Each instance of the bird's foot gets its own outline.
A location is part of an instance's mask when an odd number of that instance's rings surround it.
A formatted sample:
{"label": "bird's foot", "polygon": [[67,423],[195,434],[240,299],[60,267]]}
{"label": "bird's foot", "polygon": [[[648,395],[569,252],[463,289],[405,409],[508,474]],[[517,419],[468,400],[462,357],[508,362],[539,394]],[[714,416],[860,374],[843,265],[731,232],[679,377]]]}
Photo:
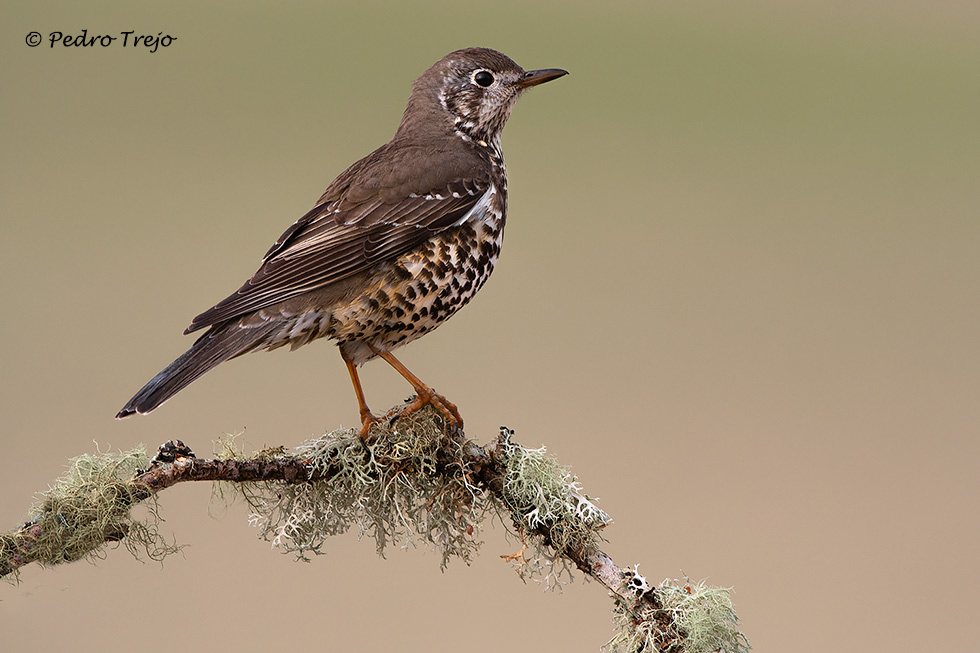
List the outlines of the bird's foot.
{"label": "bird's foot", "polygon": [[370,443],[373,438],[370,437],[370,432],[373,426],[381,423],[382,420],[374,416],[370,411],[361,415],[362,425],[359,432],[359,436],[363,444],[366,446]]}
{"label": "bird's foot", "polygon": [[[427,404],[432,406],[445,417],[448,428],[462,431],[463,421],[456,406],[446,398],[436,392],[425,384],[388,351],[376,347],[370,343],[367,343],[372,352],[386,361],[412,385],[416,393],[416,397],[395,419],[404,415],[409,415],[417,411]],[[352,363],[348,363],[348,367],[353,370]]]}
{"label": "bird's foot", "polygon": [[397,417],[409,415],[416,412],[426,405],[430,405],[438,411],[445,419],[448,427],[461,430],[463,426],[463,421],[455,404],[450,401],[430,388],[424,386],[416,389],[416,398],[405,408],[399,413]]}

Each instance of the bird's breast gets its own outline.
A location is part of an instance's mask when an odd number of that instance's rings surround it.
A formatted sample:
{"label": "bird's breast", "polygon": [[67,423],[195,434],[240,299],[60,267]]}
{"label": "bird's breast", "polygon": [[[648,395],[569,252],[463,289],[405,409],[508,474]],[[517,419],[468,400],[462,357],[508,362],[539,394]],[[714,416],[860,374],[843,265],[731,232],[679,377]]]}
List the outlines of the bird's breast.
{"label": "bird's breast", "polygon": [[468,302],[490,277],[500,253],[504,227],[505,197],[495,190],[486,194],[480,211],[471,212],[461,224],[435,234],[417,248],[381,265],[364,292],[332,310],[328,335],[337,340],[357,365],[375,356],[366,343],[380,349],[391,349],[406,344],[436,328]]}
{"label": "bird's breast", "polygon": [[505,191],[490,187],[473,209],[456,225],[438,232],[413,249],[392,259],[380,262],[341,292],[332,289],[329,301],[325,295],[314,293],[259,311],[255,317],[261,321],[275,319],[282,325],[264,346],[270,349],[289,344],[295,349],[323,336],[335,339],[349,357],[358,365],[376,356],[367,344],[379,349],[392,349],[405,344],[435,329],[470,300],[489,278],[500,254],[504,228],[506,204]]}

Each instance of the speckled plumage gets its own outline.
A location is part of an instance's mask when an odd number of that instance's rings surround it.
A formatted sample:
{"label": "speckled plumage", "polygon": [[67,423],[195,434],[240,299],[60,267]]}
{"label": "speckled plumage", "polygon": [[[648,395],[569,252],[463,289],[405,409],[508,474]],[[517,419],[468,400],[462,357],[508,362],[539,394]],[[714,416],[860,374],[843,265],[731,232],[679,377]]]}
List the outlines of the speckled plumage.
{"label": "speckled plumage", "polygon": [[208,328],[189,350],[144,386],[116,416],[148,412],[217,364],[250,351],[290,346],[294,349],[324,336],[336,341],[353,379],[365,432],[374,419],[366,407],[355,368],[376,356],[382,356],[411,382],[423,403],[434,403],[451,421],[462,422],[453,406],[434,393],[392,357],[389,352],[433,330],[466,304],[490,277],[501,248],[507,205],[506,176],[499,134],[519,97],[527,88],[567,74],[557,69],[527,72],[501,53],[479,47],[449,53],[417,79],[394,139],[351,166],[330,184],[312,210],[289,227],[267,252],[259,269],[238,291],[195,318],[185,333]]}
{"label": "speckled plumage", "polygon": [[282,302],[252,313],[243,323],[260,325],[274,320],[280,327],[267,335],[260,345],[270,349],[290,345],[293,349],[325,336],[335,340],[346,357],[358,366],[378,355],[366,345],[370,342],[376,349],[389,351],[405,344],[436,328],[470,300],[490,276],[499,254],[503,235],[505,199],[494,200],[494,206],[474,219],[435,235],[412,250],[392,260],[375,264],[350,292],[329,302],[310,301]]}

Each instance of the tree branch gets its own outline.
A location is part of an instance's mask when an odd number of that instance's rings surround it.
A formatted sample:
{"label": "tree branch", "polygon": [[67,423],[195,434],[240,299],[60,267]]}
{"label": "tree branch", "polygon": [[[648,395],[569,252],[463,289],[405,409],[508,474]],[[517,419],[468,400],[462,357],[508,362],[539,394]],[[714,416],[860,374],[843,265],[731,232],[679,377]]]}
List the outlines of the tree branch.
{"label": "tree branch", "polygon": [[153,518],[157,493],[182,481],[218,481],[236,484],[253,510],[252,521],[261,522],[262,536],[301,556],[316,550],[327,536],[343,532],[353,523],[374,536],[380,552],[395,534],[415,535],[442,549],[444,565],[452,556],[467,559],[479,546],[472,533],[489,510],[508,517],[523,542],[536,553],[530,560],[522,553],[506,557],[523,577],[543,576],[548,585],[557,582],[570,563],[609,590],[620,631],[606,646],[613,651],[747,651],[749,643],[739,631],[727,590],[697,584],[666,581],[654,588],[634,568],[619,566],[598,547],[598,533],[610,520],[582,490],[578,480],[543,450],[526,449],[512,440],[513,432],[503,427],[495,440],[483,448],[466,439],[461,431],[448,430],[436,411],[422,412],[375,428],[367,445],[347,430],[309,441],[290,454],[282,447],[244,458],[234,454],[222,459],[200,459],[179,440],[163,444],[146,469],[139,469],[141,454],[84,456],[74,460],[68,474],[55,484],[28,523],[0,537],[0,576],[10,575],[31,561],[49,565],[99,553],[106,543],[121,541],[131,549],[143,549],[153,558],[161,558],[175,548],[162,542],[154,524],[132,519],[129,508],[151,499]]}

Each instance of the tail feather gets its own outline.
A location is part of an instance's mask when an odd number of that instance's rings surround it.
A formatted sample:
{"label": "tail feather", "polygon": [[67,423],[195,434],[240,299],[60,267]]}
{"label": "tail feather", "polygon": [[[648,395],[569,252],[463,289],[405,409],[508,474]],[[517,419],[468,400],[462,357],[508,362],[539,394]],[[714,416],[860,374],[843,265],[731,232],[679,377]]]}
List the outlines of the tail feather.
{"label": "tail feather", "polygon": [[267,337],[278,325],[274,323],[251,327],[240,327],[237,322],[214,327],[198,339],[191,348],[158,374],[136,393],[116,415],[117,420],[137,413],[144,414],[151,412],[192,382],[217,365],[229,359],[251,351],[263,345]]}

